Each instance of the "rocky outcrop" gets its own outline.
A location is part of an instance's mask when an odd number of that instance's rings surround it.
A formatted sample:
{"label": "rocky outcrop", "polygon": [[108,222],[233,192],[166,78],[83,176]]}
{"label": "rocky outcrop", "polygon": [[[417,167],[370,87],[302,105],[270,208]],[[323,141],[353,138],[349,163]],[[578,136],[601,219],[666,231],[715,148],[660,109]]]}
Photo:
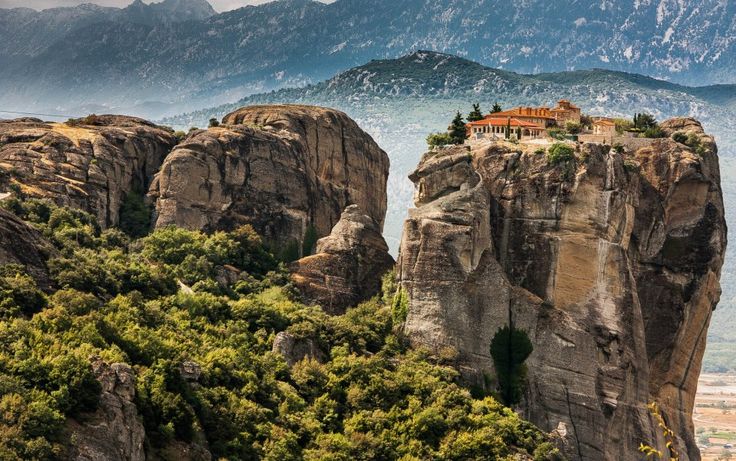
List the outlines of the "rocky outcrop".
{"label": "rocky outcrop", "polygon": [[313,106],[248,106],[225,116],[220,126],[194,132],[168,156],[150,189],[149,195],[156,204],[156,226],[175,224],[182,227],[209,230],[232,227],[244,223],[252,224],[264,239],[296,257],[301,256],[305,238],[309,233],[321,237],[328,235],[347,205],[356,204],[382,227],[386,209],[386,185],[389,163],[386,153],[344,113]]}
{"label": "rocky outcrop", "polygon": [[82,209],[96,216],[102,228],[118,224],[120,207],[125,195],[133,191],[144,194],[164,158],[177,142],[173,133],[144,120],[132,117],[105,115],[90,116],[73,123],[49,123],[27,118],[0,122],[0,192],[15,190],[24,196],[49,199],[59,205]]}
{"label": "rocky outcrop", "polygon": [[412,341],[438,350],[447,346],[458,350],[461,369],[468,379],[494,387],[495,373],[489,347],[499,328],[509,325],[525,331],[535,348],[526,362],[528,369],[524,397],[519,407],[524,416],[544,429],[564,435],[566,455],[573,460],[640,459],[639,443],[649,443],[667,453],[662,433],[648,411],[647,403],[657,402],[666,421],[677,436],[675,447],[684,461],[701,459],[693,437],[692,414],[696,387],[709,321],[720,295],[719,277],[727,240],[716,145],[695,120],[679,119],[662,124],[666,131],[691,131],[705,150],[666,139],[653,140],[637,152],[616,153],[607,146],[590,144],[577,147],[576,160],[550,166],[546,156],[509,144],[477,145],[471,153],[459,147],[425,155],[412,177],[417,189],[415,206],[405,224],[397,275],[409,298],[409,313],[403,328]]}
{"label": "rocky outcrop", "polygon": [[22,266],[28,274],[35,279],[39,287],[44,290],[49,290],[52,286],[47,266],[47,260],[57,252],[52,245],[43,238],[39,232],[14,215],[0,208],[0,265],[15,264]]}
{"label": "rocky outcrop", "polygon": [[368,215],[363,214],[358,205],[352,205],[346,208],[330,235],[319,240],[316,246],[316,254],[301,259],[291,265],[292,280],[306,302],[318,304],[327,312],[333,314],[343,314],[346,309],[372,297],[381,290],[381,277],[394,266],[394,261],[388,252],[388,246],[382,236],[378,223]]}
{"label": "rocky outcrop", "polygon": [[134,402],[135,392],[135,375],[131,367],[126,364],[118,363],[110,365],[98,358],[93,360],[93,370],[102,387],[98,410],[78,421],[73,419],[67,420],[67,426],[72,442],[70,458],[77,461],[96,461],[119,460],[142,461],[146,459],[144,448],[145,431]]}
{"label": "rocky outcrop", "polygon": [[272,348],[273,352],[281,354],[284,358],[288,366],[292,366],[305,359],[312,359],[320,362],[324,362],[326,358],[325,354],[319,347],[314,339],[310,338],[300,338],[288,332],[280,332],[275,336]]}

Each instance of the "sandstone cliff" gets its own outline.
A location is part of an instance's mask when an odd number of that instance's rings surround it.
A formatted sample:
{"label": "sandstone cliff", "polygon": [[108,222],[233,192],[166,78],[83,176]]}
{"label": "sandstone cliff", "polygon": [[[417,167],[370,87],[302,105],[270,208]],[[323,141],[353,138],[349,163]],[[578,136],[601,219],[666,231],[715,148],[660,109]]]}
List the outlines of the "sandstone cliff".
{"label": "sandstone cliff", "polygon": [[177,142],[173,133],[144,120],[132,117],[105,115],[87,117],[72,124],[43,122],[37,119],[26,118],[0,122],[0,192],[7,192],[12,189],[27,197],[46,198],[60,205],[82,209],[95,216],[102,227],[118,225],[121,202],[130,191],[145,192],[163,160]]}
{"label": "sandstone cliff", "polygon": [[386,209],[386,185],[389,163],[386,153],[346,115],[336,111],[313,106],[248,106],[225,116],[220,126],[194,132],[168,156],[150,189],[149,195],[156,204],[156,226],[175,224],[182,227],[208,230],[231,227],[244,223],[252,224],[265,239],[283,249],[289,247],[296,258],[302,255],[305,238],[312,232],[317,238],[328,235],[347,205],[356,204],[382,227]]}
{"label": "sandstone cliff", "polygon": [[306,302],[319,304],[327,313],[342,314],[348,308],[375,295],[380,291],[382,275],[393,267],[394,261],[388,252],[388,246],[382,236],[377,222],[369,216],[363,214],[357,205],[351,205],[345,209],[340,220],[329,235],[318,241],[315,254],[301,259],[291,265],[292,281],[301,292]]}
{"label": "sandstone cliff", "polygon": [[103,461],[113,459],[136,461],[142,461],[146,459],[144,448],[145,431],[134,400],[136,380],[134,371],[127,364],[117,363],[110,365],[97,358],[92,363],[95,374],[102,387],[99,408],[92,414],[87,415],[79,421],[73,419],[67,420],[67,426],[72,442],[70,458],[76,461]]}
{"label": "sandstone cliff", "polygon": [[39,287],[44,290],[50,289],[52,285],[47,266],[47,260],[56,253],[56,249],[42,237],[40,233],[14,215],[0,208],[0,265],[11,264],[16,264],[24,267],[26,272],[35,279]]}
{"label": "sandstone cliff", "polygon": [[427,154],[411,177],[417,187],[415,206],[405,224],[398,265],[398,279],[410,298],[405,330],[413,342],[434,348],[453,347],[460,353],[460,366],[467,378],[480,384],[495,377],[489,346],[498,329],[509,324],[526,332],[535,349],[527,361],[528,372],[521,412],[536,425],[565,435],[567,456],[577,460],[639,460],[639,443],[651,443],[666,452],[662,436],[645,405],[657,401],[667,423],[678,437],[675,446],[683,461],[701,459],[693,437],[692,409],[709,320],[720,296],[719,277],[727,242],[716,145],[695,120],[678,118],[661,125],[669,133],[684,131],[693,134],[687,145],[662,138],[637,151],[618,153],[603,145],[583,145],[573,161],[551,166],[546,156],[508,144],[477,146],[471,153],[461,147]]}

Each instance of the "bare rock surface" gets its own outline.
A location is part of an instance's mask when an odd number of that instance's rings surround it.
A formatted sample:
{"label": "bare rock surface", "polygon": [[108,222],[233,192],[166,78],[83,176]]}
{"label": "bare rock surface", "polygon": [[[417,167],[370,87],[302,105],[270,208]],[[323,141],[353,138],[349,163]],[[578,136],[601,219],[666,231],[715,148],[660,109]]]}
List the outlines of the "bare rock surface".
{"label": "bare rock surface", "polygon": [[489,347],[497,330],[510,324],[526,332],[535,347],[530,357],[524,397],[519,407],[522,415],[543,429],[564,434],[565,455],[574,460],[609,460],[640,459],[639,443],[649,443],[667,453],[660,431],[647,409],[648,402],[657,402],[668,425],[677,436],[675,447],[683,460],[700,460],[692,425],[694,399],[709,321],[720,296],[719,276],[727,243],[716,145],[696,120],[676,119],[661,124],[669,132],[692,132],[707,149],[696,154],[695,149],[667,138],[654,140],[635,152],[616,153],[607,146],[590,144],[577,147],[575,164],[550,165],[545,155],[510,144],[480,145],[469,155],[463,147],[427,153],[411,177],[416,187],[415,207],[406,220],[397,268],[399,281],[409,296],[409,312],[404,328],[411,341],[439,350],[448,346],[457,349],[465,378],[482,385],[489,377],[494,388],[495,373]]}
{"label": "bare rock surface", "polygon": [[290,367],[305,359],[313,359],[321,362],[325,360],[325,354],[318,346],[314,340],[310,338],[299,338],[288,332],[280,332],[276,335],[272,347],[272,351],[281,354],[284,358],[286,362]]}
{"label": "bare rock surface", "polygon": [[145,431],[134,402],[135,392],[135,373],[127,364],[117,363],[110,365],[97,358],[93,362],[93,370],[102,387],[99,406],[97,411],[81,420],[68,419],[67,426],[73,441],[70,458],[77,461],[96,461],[119,460],[142,461],[146,459],[144,448]]}
{"label": "bare rock surface", "polygon": [[48,199],[59,205],[81,209],[94,214],[102,228],[118,224],[120,207],[126,193],[133,191],[145,192],[164,159],[177,142],[172,132],[139,118],[113,115],[88,116],[75,124],[43,122],[37,119],[25,118],[0,122],[0,193],[18,189],[23,196]]}
{"label": "bare rock surface", "polygon": [[386,185],[389,163],[386,153],[350,118],[338,111],[310,106],[278,105],[245,107],[225,116],[220,126],[194,132],[168,156],[150,189],[149,195],[156,204],[156,226],[175,224],[181,227],[209,230],[234,227],[239,224],[252,224],[265,240],[284,248],[291,246],[297,257],[301,256],[305,237],[312,229],[318,238],[328,235],[346,206],[356,204],[382,228],[386,210]]}
{"label": "bare rock surface", "polygon": [[9,264],[16,264],[24,267],[26,272],[35,279],[39,287],[44,290],[49,290],[52,285],[47,266],[47,260],[57,252],[52,245],[43,238],[39,232],[11,213],[0,208],[0,265]]}
{"label": "bare rock surface", "polygon": [[338,314],[344,313],[346,309],[372,297],[380,291],[382,276],[394,266],[394,261],[388,252],[388,246],[382,236],[377,221],[363,213],[357,205],[351,205],[345,209],[330,235],[319,240],[316,246],[316,254],[301,259],[291,265],[292,281],[302,294],[306,302],[319,304],[327,313]]}

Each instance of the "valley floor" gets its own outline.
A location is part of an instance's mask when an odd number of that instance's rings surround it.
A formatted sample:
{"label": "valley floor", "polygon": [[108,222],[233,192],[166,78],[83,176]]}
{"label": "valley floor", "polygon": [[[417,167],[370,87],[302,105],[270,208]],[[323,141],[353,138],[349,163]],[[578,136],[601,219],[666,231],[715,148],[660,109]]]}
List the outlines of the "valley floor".
{"label": "valley floor", "polygon": [[694,420],[698,443],[701,449],[702,461],[710,461],[731,459],[725,452],[730,452],[732,457],[736,458],[736,448],[726,449],[726,445],[736,445],[736,374],[704,374],[700,377],[694,412]]}

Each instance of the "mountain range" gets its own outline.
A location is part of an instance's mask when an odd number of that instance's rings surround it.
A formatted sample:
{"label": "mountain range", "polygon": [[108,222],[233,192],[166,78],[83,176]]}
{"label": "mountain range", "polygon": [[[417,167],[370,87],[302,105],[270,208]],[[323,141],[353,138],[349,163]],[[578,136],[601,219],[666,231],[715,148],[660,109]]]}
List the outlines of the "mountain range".
{"label": "mountain range", "polygon": [[736,64],[736,4],[719,0],[635,0],[626,2],[563,0],[556,2],[529,0],[509,6],[499,0],[338,0],[328,5],[312,0],[283,0],[216,14],[204,0],[169,0],[149,6],[137,1],[123,10],[88,5],[37,12],[26,9],[0,9],[0,85],[0,103],[6,107],[66,110],[89,108],[134,108],[144,115],[176,112],[268,90],[319,81],[374,58],[395,58],[422,48],[453,53],[493,67],[528,73],[554,72],[596,67],[648,74],[681,83],[730,84]]}

